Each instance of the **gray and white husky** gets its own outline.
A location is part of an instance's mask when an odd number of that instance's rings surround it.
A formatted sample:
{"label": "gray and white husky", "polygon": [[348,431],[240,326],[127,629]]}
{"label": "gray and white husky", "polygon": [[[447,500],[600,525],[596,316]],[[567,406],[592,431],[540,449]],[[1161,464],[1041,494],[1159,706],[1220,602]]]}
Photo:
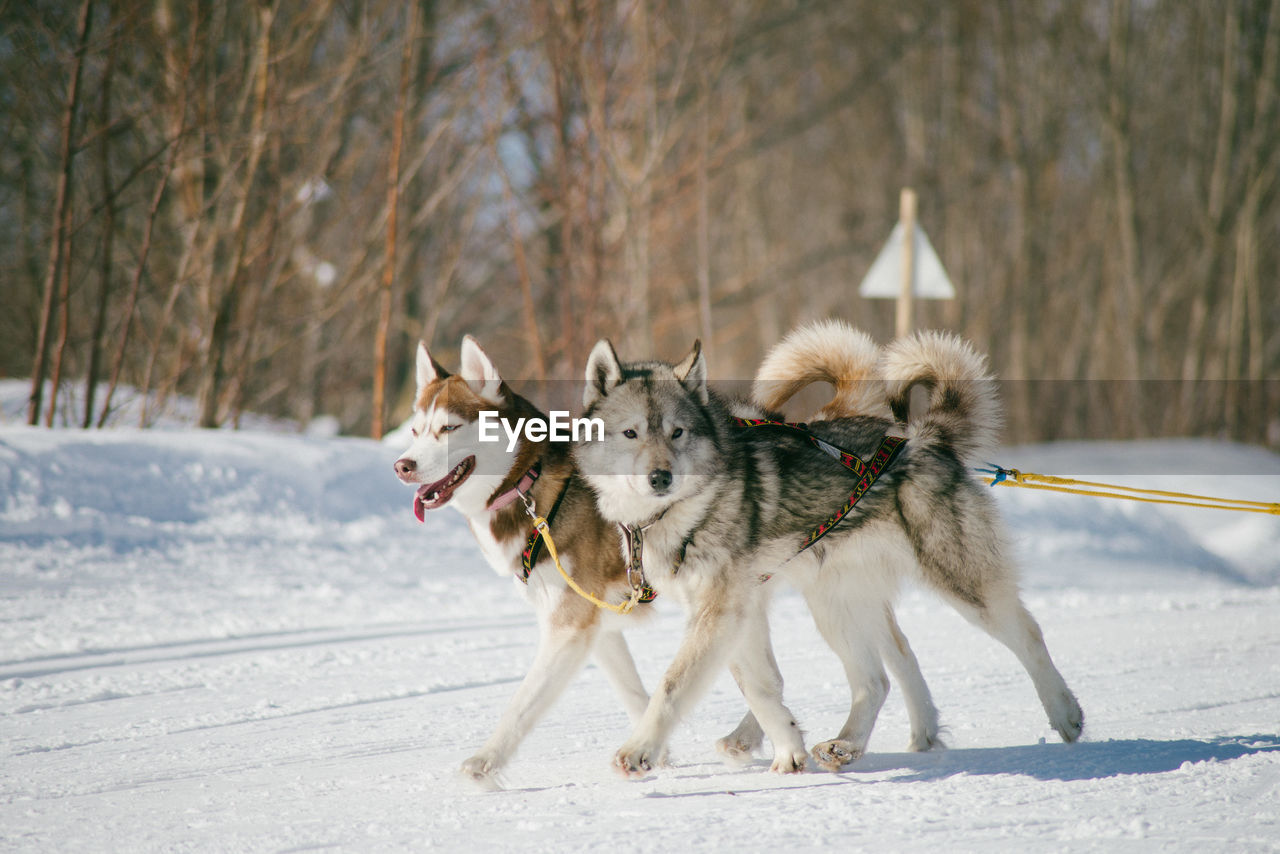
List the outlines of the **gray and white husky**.
{"label": "gray and white husky", "polygon": [[[993,500],[968,467],[993,439],[1001,418],[984,358],[953,336],[926,332],[894,342],[882,355],[879,382],[865,370],[869,340],[840,323],[793,331],[767,358],[756,381],[754,404],[735,403],[710,390],[699,344],[680,363],[622,363],[607,340],[597,343],[588,361],[584,397],[586,415],[604,421],[604,439],[574,446],[575,463],[596,494],[600,513],[627,529],[632,552],[653,588],[684,601],[689,613],[686,636],[632,734],[615,755],[615,765],[626,774],[640,774],[661,760],[672,729],[726,662],[775,749],[774,771],[801,770],[806,757],[798,727],[781,698],[782,683],[770,650],[765,612],[769,590],[783,576],[802,591],[820,631],[844,665],[852,692],[851,713],[837,737],[814,746],[814,759],[830,770],[861,757],[888,689],[881,658],[896,671],[911,709],[933,708],[914,658],[892,619],[892,604],[904,579],[918,578],[1012,651],[1030,674],[1051,724],[1067,742],[1079,737],[1084,719],[1080,706],[1050,659],[1039,627],[1020,601],[1016,568],[1010,561]],[[859,478],[814,445],[825,443],[869,460],[893,432],[907,440],[894,461],[824,538],[801,550],[814,526],[848,501]],[[819,444],[800,431],[742,426],[736,418],[766,418],[801,387],[815,380],[832,380],[837,396],[808,427]],[[928,388],[928,406],[921,412],[908,412],[912,387]],[[936,738],[936,712],[931,725],[913,721],[913,737]],[[877,400],[897,417],[872,414]]]}

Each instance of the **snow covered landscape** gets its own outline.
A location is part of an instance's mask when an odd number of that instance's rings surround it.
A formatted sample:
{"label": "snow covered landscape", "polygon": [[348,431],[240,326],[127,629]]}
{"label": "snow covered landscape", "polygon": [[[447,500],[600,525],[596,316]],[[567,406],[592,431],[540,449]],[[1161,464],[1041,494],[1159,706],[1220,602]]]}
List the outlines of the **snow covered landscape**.
{"label": "snow covered landscape", "polygon": [[[772,775],[763,756],[744,768],[723,764],[713,748],[743,712],[741,697],[726,674],[675,735],[671,765],[634,782],[616,776],[609,761],[628,731],[626,718],[599,669],[588,667],[522,746],[497,793],[474,792],[454,771],[487,736],[533,655],[534,617],[512,585],[489,570],[459,515],[443,509],[419,525],[391,466],[403,444],[256,430],[45,430],[18,426],[11,410],[0,426],[0,843],[4,850],[528,850],[532,851],[845,850],[940,851],[970,850],[1280,851],[1280,517],[1177,508],[1001,488],[997,493],[1024,566],[1026,601],[1043,626],[1050,650],[1087,712],[1084,741],[1064,746],[1048,727],[1030,682],[1011,655],[931,596],[911,590],[899,613],[941,711],[950,749],[906,754],[907,722],[899,694],[891,693],[866,756],[839,774]],[[1036,471],[1240,498],[1280,502],[1280,457],[1261,449],[1202,440],[1008,447],[996,462]],[[835,734],[848,708],[846,681],[796,594],[784,589],[773,603],[774,636],[788,700],[812,741]],[[659,599],[653,619],[628,635],[643,676],[651,687],[673,653],[683,624],[678,609]]]}

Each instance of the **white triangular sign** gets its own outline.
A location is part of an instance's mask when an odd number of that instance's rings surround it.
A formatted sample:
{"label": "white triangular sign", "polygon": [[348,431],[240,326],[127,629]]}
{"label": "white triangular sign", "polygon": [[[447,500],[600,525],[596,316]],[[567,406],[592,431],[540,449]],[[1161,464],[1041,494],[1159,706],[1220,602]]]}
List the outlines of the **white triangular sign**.
{"label": "white triangular sign", "polygon": [[[870,269],[862,281],[858,292],[863,296],[871,298],[899,298],[902,288],[903,225],[898,223]],[[917,224],[914,229],[913,293],[916,298],[943,299],[954,299],[955,291],[936,253],[923,229]]]}

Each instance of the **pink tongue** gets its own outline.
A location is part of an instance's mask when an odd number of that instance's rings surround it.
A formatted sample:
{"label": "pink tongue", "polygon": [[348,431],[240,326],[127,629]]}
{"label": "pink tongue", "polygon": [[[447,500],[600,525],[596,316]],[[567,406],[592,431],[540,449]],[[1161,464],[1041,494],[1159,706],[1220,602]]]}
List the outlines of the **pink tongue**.
{"label": "pink tongue", "polygon": [[414,500],[414,513],[419,522],[425,522],[424,513],[425,511],[423,499],[420,493],[415,493]]}

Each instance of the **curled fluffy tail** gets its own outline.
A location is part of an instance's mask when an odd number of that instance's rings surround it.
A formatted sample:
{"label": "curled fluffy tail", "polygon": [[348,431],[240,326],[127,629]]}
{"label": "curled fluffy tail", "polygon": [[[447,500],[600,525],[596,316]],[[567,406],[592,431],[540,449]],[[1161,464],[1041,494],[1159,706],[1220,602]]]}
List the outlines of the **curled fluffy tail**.
{"label": "curled fluffy tail", "polygon": [[826,381],[834,387],[835,395],[814,417],[822,419],[860,415],[888,416],[883,387],[878,372],[879,350],[869,336],[839,320],[825,320],[796,328],[772,349],[762,363],[753,386],[753,402],[767,410],[778,411],[791,397],[813,382]]}
{"label": "curled fluffy tail", "polygon": [[[991,450],[997,441],[1002,421],[994,380],[988,372],[986,359],[967,342],[952,334],[933,331],[924,331],[895,341],[885,348],[881,363],[888,403],[896,419],[907,424],[910,439],[949,446],[964,461],[972,462]],[[910,413],[911,390],[918,384],[928,389],[928,407],[922,412]]]}

